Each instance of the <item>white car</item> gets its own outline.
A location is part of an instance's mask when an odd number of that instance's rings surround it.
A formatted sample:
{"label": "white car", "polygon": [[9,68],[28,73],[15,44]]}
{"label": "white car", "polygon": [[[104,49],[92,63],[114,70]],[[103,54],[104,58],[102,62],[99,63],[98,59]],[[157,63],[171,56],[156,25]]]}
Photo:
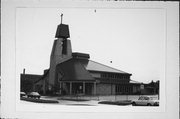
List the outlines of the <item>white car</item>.
{"label": "white car", "polygon": [[142,106],[159,106],[159,99],[158,101],[155,97],[147,96],[143,96],[139,97],[139,99],[134,101],[132,101],[132,105],[135,106],[137,105]]}

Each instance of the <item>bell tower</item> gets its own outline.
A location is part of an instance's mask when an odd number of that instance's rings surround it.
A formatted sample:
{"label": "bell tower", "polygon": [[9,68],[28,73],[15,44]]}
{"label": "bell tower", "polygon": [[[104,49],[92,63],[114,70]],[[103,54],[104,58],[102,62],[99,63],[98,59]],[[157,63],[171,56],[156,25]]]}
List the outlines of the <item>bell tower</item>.
{"label": "bell tower", "polygon": [[69,31],[69,26],[65,24],[62,23],[63,18],[63,14],[61,14],[61,22],[57,27],[56,33],[55,35],[55,39],[53,45],[52,52],[51,50],[50,63],[50,69],[48,81],[49,86],[48,88],[49,90],[53,90],[53,87],[56,82],[55,78],[56,68],[57,64],[61,63],[71,58],[72,58],[72,52],[71,43],[69,39],[67,38],[70,38]]}
{"label": "bell tower", "polygon": [[63,14],[61,14],[61,23],[58,25],[56,33],[55,38],[62,38],[66,39],[70,37],[69,32],[69,26],[65,24],[62,24],[63,16]]}

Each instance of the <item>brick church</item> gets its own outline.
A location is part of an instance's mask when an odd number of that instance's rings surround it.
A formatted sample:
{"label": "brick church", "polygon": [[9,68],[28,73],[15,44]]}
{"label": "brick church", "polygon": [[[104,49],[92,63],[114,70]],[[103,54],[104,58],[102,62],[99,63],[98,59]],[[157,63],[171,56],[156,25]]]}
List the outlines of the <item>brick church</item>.
{"label": "brick church", "polygon": [[[32,90],[40,92],[42,94],[49,94],[72,95],[78,94],[89,95],[104,95],[125,94],[129,94],[136,93],[140,92],[140,84],[134,83],[130,83],[131,79],[130,78],[132,74],[116,69],[94,61],[90,60],[90,55],[86,53],[72,52],[71,43],[71,41],[67,38],[71,38],[70,37],[69,25],[64,24],[63,25],[61,20],[61,24],[59,24],[56,31],[55,38],[51,53],[50,60],[50,65],[49,69],[44,70],[44,74],[34,81]],[[21,81],[24,80],[22,77],[28,75],[26,74],[21,74]]]}

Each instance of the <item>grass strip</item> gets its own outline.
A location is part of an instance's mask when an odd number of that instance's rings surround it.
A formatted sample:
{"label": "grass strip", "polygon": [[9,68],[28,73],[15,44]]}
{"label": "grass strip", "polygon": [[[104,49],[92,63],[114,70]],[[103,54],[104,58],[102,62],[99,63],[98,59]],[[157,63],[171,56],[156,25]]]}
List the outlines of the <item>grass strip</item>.
{"label": "grass strip", "polygon": [[123,100],[121,101],[102,101],[97,103],[102,104],[116,105],[131,105],[132,101],[130,100]]}

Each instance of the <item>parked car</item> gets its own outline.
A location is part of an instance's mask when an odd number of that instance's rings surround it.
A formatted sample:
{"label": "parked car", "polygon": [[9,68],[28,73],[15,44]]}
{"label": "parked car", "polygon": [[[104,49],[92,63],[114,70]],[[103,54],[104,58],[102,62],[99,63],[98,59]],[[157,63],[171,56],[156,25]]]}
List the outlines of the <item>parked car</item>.
{"label": "parked car", "polygon": [[157,100],[157,98],[149,96],[143,96],[139,97],[139,99],[134,101],[132,101],[132,105],[135,106],[137,105],[142,106],[159,106],[159,100]]}
{"label": "parked car", "polygon": [[24,92],[20,92],[20,97],[22,97],[26,96],[26,93]]}
{"label": "parked car", "polygon": [[27,94],[27,97],[30,98],[36,98],[40,99],[41,95],[37,92],[31,92]]}

